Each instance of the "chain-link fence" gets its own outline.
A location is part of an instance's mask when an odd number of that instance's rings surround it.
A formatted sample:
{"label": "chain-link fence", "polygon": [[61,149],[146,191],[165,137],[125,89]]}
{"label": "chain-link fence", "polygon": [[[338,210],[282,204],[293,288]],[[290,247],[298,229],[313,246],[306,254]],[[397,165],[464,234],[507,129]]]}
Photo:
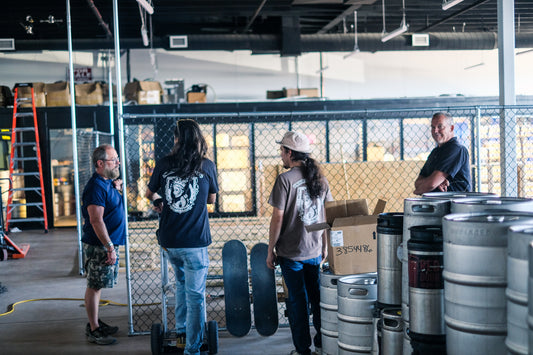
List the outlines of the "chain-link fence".
{"label": "chain-link fence", "polygon": [[[225,327],[224,300],[221,251],[224,243],[232,239],[244,241],[249,251],[258,242],[268,243],[268,233],[271,211],[267,201],[276,177],[283,171],[277,142],[286,130],[300,130],[310,138],[314,156],[320,163],[336,200],[366,198],[371,212],[378,199],[388,200],[386,211],[403,211],[403,199],[413,197],[414,182],[429,153],[435,146],[430,130],[430,117],[441,108],[411,110],[256,113],[244,113],[193,115],[125,115],[125,149],[126,153],[129,219],[131,303],[133,307],[133,333],[149,332],[152,323],[161,323],[161,297],[159,248],[154,234],[159,224],[144,195],[155,162],[169,152],[173,143],[172,131],[177,119],[194,118],[201,126],[209,146],[208,157],[216,163],[220,189],[216,204],[210,207],[210,220],[213,242],[209,248],[210,260],[207,294],[207,318],[218,322],[221,328]],[[486,107],[464,107],[449,109],[455,120],[455,136],[468,148],[470,155],[474,190],[516,196],[533,196],[533,107]],[[288,324],[284,312],[285,304],[279,302],[280,324]],[[279,299],[284,299],[279,272],[277,276]],[[169,306],[168,321],[173,324],[173,309]],[[504,132],[507,144],[503,146],[500,132]],[[502,181],[501,168],[505,171]]]}

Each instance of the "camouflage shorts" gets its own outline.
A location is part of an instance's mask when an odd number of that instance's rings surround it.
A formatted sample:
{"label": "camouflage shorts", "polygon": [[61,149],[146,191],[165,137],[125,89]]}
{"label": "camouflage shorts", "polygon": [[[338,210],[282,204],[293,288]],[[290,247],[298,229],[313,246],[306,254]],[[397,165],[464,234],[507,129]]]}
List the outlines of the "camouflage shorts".
{"label": "camouflage shorts", "polygon": [[107,258],[107,252],[105,248],[101,246],[95,246],[83,243],[83,250],[85,258],[85,267],[87,278],[87,287],[98,290],[104,288],[112,288],[118,281],[119,260],[118,259],[118,246],[115,247],[117,258],[115,265],[107,265],[105,262]]}

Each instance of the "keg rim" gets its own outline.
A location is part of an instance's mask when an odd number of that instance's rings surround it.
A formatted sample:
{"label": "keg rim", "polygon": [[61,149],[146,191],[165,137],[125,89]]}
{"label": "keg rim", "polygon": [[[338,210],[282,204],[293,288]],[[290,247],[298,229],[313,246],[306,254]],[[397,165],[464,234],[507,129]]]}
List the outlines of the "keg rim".
{"label": "keg rim", "polygon": [[527,222],[530,218],[533,222],[533,213],[529,212],[506,211],[496,210],[488,210],[483,212],[471,213],[458,213],[448,214],[442,218],[446,221],[452,222],[497,223],[501,223],[519,221],[522,223],[531,223]]}

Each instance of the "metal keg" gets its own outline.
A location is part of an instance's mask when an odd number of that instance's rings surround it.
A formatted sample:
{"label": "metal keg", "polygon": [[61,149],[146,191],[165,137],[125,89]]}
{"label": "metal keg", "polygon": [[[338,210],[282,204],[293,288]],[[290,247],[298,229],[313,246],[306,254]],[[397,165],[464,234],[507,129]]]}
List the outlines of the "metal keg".
{"label": "metal keg", "polygon": [[320,301],[321,323],[322,353],[328,355],[336,355],[338,352],[338,347],[337,343],[338,339],[338,320],[337,313],[338,309],[337,300],[337,281],[346,275],[335,275],[328,270],[323,270],[320,275]]}
{"label": "metal keg", "polygon": [[454,200],[451,203],[451,213],[479,213],[491,210],[525,212],[533,211],[533,199],[513,197],[498,197],[483,200],[479,199],[469,199],[471,198]]}
{"label": "metal keg", "polygon": [[444,285],[442,276],[443,262],[442,225],[430,225],[428,226],[414,226],[410,228],[411,237],[408,243],[408,257],[410,313],[410,330],[411,344],[416,354],[446,354],[445,340],[444,307],[443,291]]}
{"label": "metal keg", "polygon": [[366,274],[347,276],[339,279],[337,284],[338,298],[338,338],[339,354],[348,353],[346,354],[356,353],[371,354],[373,347],[374,333],[373,317],[374,305],[377,299],[377,274],[373,272],[374,276],[370,277]]}
{"label": "metal keg", "polygon": [[409,228],[421,225],[442,225],[442,217],[450,213],[450,201],[446,199],[428,198],[410,198],[404,200],[403,240],[402,245],[402,316],[405,323],[409,323],[409,300],[408,269],[407,264],[408,256],[407,243],[410,237],[410,233]]}
{"label": "metal keg", "polygon": [[442,276],[443,264],[442,226],[438,225],[432,226],[414,226],[410,228],[411,233],[411,237],[408,243],[409,294],[410,302],[410,330],[411,334],[415,333],[428,335],[443,336],[445,333],[444,318],[443,288],[444,286]]}
{"label": "metal keg", "polygon": [[402,242],[403,228],[403,213],[383,213],[379,215],[377,222],[377,260],[378,282],[377,291],[378,289],[378,306],[381,308],[401,305],[401,290],[402,274],[401,270],[402,264],[397,254],[398,248]]}
{"label": "metal keg", "polygon": [[380,323],[381,333],[381,338],[380,355],[397,355],[402,353],[403,339],[403,330],[401,312],[401,308],[386,308],[381,311]]}
{"label": "metal keg", "polygon": [[533,349],[533,243],[530,243],[528,247],[528,257],[529,265],[528,269],[529,271],[528,276],[529,274],[528,281],[528,312],[527,321],[529,330],[528,335],[528,339],[529,349]]}
{"label": "metal keg", "polygon": [[450,191],[448,192],[428,192],[423,194],[422,197],[426,198],[430,198],[443,199],[452,200],[464,198],[479,199],[495,198],[499,196],[493,193],[481,192],[468,192]]}
{"label": "metal keg", "polygon": [[508,234],[507,261],[507,287],[506,291],[507,301],[507,337],[505,343],[510,353],[528,355],[528,325],[527,321],[528,299],[528,246],[533,240],[533,225],[522,225],[509,227]]}
{"label": "metal keg", "polygon": [[459,355],[464,354],[473,355],[502,354],[506,353],[505,340],[507,332],[507,320],[505,290],[507,283],[507,230],[510,226],[533,222],[533,214],[518,212],[488,212],[473,214],[451,214],[443,218],[444,286],[446,335],[447,350],[449,354]]}

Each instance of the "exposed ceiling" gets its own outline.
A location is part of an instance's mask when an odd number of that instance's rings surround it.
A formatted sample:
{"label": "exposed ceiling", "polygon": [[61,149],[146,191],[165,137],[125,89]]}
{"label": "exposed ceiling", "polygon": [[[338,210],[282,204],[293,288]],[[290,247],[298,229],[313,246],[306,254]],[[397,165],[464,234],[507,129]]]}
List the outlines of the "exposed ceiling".
{"label": "exposed ceiling", "polygon": [[[160,48],[169,48],[169,35],[188,35],[188,49],[203,50],[226,50],[249,49],[257,53],[277,52],[283,55],[296,55],[302,52],[317,51],[351,51],[354,47],[354,11],[357,11],[357,36],[359,50],[367,51],[412,49],[410,33],[430,33],[430,47],[416,47],[421,50],[455,49],[487,49],[496,47],[497,17],[497,0],[466,0],[447,10],[442,9],[442,0],[405,0],[405,16],[409,29],[405,34],[385,43],[381,42],[383,27],[383,1],[385,5],[385,28],[388,33],[400,27],[402,19],[402,0],[147,0],[153,4],[154,12],[151,16],[145,13],[142,17],[136,0],[118,0],[121,48],[144,48],[141,32],[143,18],[152,46]],[[15,38],[15,50],[67,50],[67,27],[66,0],[22,0],[4,3],[3,19],[0,23],[0,36],[4,38]],[[70,0],[74,49],[104,49],[113,47],[113,0]],[[515,21],[516,47],[533,47],[533,0],[515,0]]]}

